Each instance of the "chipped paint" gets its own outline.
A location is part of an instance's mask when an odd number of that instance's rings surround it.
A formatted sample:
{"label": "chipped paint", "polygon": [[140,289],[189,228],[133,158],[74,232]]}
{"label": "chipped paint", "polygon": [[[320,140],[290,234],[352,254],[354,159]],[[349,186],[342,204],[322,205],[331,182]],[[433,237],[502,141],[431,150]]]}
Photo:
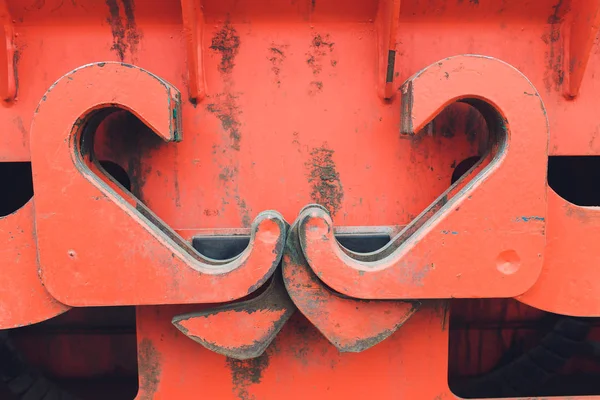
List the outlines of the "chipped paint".
{"label": "chipped paint", "polygon": [[293,314],[296,308],[285,289],[280,269],[266,286],[265,290],[257,296],[248,300],[228,304],[174,317],[172,323],[182,332],[191,339],[211,350],[223,355],[240,360],[252,359],[261,356],[285,324]]}
{"label": "chipped paint", "polygon": [[[107,20],[111,28],[113,39],[113,44],[111,48],[117,55],[120,61],[124,61],[128,52],[133,62],[137,61],[136,60],[137,49],[141,39],[142,35],[137,26],[135,18],[135,5],[134,0],[106,0],[105,2],[109,10],[109,16]],[[123,11],[125,18],[125,23],[121,15]],[[123,10],[118,4],[121,3]]]}
{"label": "chipped paint", "polygon": [[542,222],[546,221],[544,217],[536,216],[521,216],[516,219],[517,222],[523,221],[524,222],[538,221]]}
{"label": "chipped paint", "polygon": [[248,360],[239,360],[231,358],[227,358],[226,361],[231,372],[232,390],[239,400],[255,400],[255,397],[251,394],[250,390],[252,386],[261,383],[263,373],[268,367],[270,363],[268,353],[264,353],[259,357]]}
{"label": "chipped paint", "polygon": [[303,254],[299,241],[297,224],[294,224],[288,233],[283,264],[283,278],[291,298],[298,308],[337,349],[342,352],[361,352],[370,348],[386,339],[404,324],[416,311],[420,307],[420,302],[362,300],[341,296],[327,287],[312,271]]}
{"label": "chipped paint", "polygon": [[138,397],[139,400],[150,400],[155,398],[155,393],[157,393],[161,379],[162,367],[162,359],[161,355],[150,339],[144,338],[138,344],[139,377],[140,387],[140,393]]}
{"label": "chipped paint", "polygon": [[312,149],[310,153],[311,159],[305,165],[308,171],[308,183],[312,186],[311,195],[311,199],[329,210],[333,216],[341,207],[344,196],[343,186],[333,158],[335,152],[325,143],[320,147]]}
{"label": "chipped paint", "polygon": [[227,20],[220,29],[215,34],[212,39],[210,49],[219,52],[221,55],[221,60],[219,65],[219,69],[222,73],[226,74],[231,72],[235,65],[235,58],[239,52],[240,38],[235,27],[231,25]]}

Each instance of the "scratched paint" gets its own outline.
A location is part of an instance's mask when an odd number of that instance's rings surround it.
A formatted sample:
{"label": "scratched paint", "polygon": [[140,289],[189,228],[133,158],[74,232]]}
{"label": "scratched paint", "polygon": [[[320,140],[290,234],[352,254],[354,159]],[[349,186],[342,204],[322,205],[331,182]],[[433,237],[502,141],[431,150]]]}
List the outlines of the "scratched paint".
{"label": "scratched paint", "polygon": [[155,398],[155,394],[158,390],[161,379],[162,365],[162,360],[160,354],[150,339],[143,339],[138,345],[140,391],[139,400],[150,400]]}
{"label": "scratched paint", "polygon": [[340,209],[344,196],[343,186],[333,158],[335,152],[324,143],[321,147],[313,148],[310,153],[311,159],[305,163],[307,169],[308,181],[312,188],[311,193],[312,200],[328,209],[333,216]]}
{"label": "scratched paint", "polygon": [[535,221],[544,222],[545,220],[545,218],[540,216],[522,216],[516,219],[517,221],[528,222]]}

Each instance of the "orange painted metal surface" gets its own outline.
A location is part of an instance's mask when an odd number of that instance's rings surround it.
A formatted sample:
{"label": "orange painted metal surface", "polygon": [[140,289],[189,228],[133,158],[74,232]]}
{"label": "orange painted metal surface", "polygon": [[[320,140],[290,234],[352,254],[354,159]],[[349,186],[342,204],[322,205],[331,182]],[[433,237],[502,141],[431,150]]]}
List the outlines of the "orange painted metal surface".
{"label": "orange painted metal surface", "polygon": [[[460,179],[429,206],[436,209],[432,216],[428,209],[414,220],[384,248],[367,256],[355,256],[341,249],[333,234],[332,221],[327,211],[319,208],[305,209],[299,218],[299,236],[304,254],[312,268],[323,281],[338,291],[354,297],[369,299],[491,297],[512,297],[527,291],[535,282],[541,271],[545,242],[544,232],[546,211],[547,125],[545,108],[536,90],[524,76],[511,66],[494,59],[476,56],[450,57],[426,68],[409,79],[402,87],[402,116],[400,134],[416,135],[433,119],[438,111],[446,105],[459,100],[487,103],[496,110],[481,108],[497,126],[487,125],[497,141],[492,151],[497,152],[492,162],[459,191]],[[493,203],[493,212],[484,211]],[[470,251],[477,241],[478,251]],[[496,111],[499,115],[488,115]]]}
{"label": "orange painted metal surface", "polygon": [[600,232],[600,215],[595,208],[578,206],[565,200],[558,195],[553,190],[548,189],[548,208],[551,213],[548,217],[548,222],[546,234],[548,243],[542,273],[533,288],[518,298],[522,302],[543,310],[567,315],[588,316],[595,316],[600,315],[600,299],[598,295],[600,288],[596,279],[590,279],[590,269],[597,265],[599,254],[596,250]]}
{"label": "orange painted metal surface", "polygon": [[3,38],[2,45],[0,49],[0,98],[4,101],[10,102],[14,99],[17,93],[17,78],[15,68],[16,61],[15,44],[15,34],[13,21],[9,11],[6,0],[0,1],[0,23],[2,27]]}
{"label": "orange painted metal surface", "polygon": [[0,241],[5,244],[0,256],[0,263],[2,267],[2,273],[6,280],[0,287],[0,329],[8,329],[47,320],[66,311],[70,308],[59,302],[47,292],[39,279],[34,224],[34,215],[33,202],[30,201],[18,211],[0,219]]}
{"label": "orange painted metal surface", "polygon": [[170,324],[171,315],[180,312],[178,308],[168,307],[156,309],[138,308],[138,341],[140,372],[140,391],[137,398],[169,399],[174,398],[194,398],[193,390],[203,381],[203,395],[210,398],[229,399],[273,399],[284,394],[289,399],[323,398],[363,399],[367,397],[389,398],[410,397],[426,399],[454,398],[447,386],[447,349],[448,331],[444,321],[444,308],[442,304],[431,304],[421,309],[399,330],[377,346],[362,353],[341,353],[301,316],[296,314],[284,328],[262,357],[244,361],[229,359],[209,351],[186,338]]}
{"label": "orange painted metal surface", "polygon": [[298,238],[298,227],[295,223],[288,232],[288,237],[286,243],[286,253],[283,260],[283,268],[284,282],[292,300],[302,314],[338,349],[342,352],[360,352],[372,347],[386,339],[398,329],[420,308],[420,302],[390,301],[366,301],[341,296],[322,283],[312,271],[303,255]]}
{"label": "orange painted metal surface", "polygon": [[241,360],[256,358],[262,354],[294,313],[296,309],[285,289],[280,271],[276,271],[270,282],[266,284],[264,292],[251,299],[227,305],[196,312],[175,316],[172,322],[181,331],[191,339],[201,344],[207,348],[225,356]]}
{"label": "orange painted metal surface", "polygon": [[[513,298],[541,310],[572,316],[600,317],[600,290],[597,273],[600,201],[588,206],[573,204],[548,185],[548,158],[558,156],[600,156],[599,126],[594,112],[600,105],[600,53],[596,36],[600,25],[600,4],[595,0],[532,1],[366,0],[192,0],[0,1],[0,14],[5,40],[0,59],[0,162],[32,162],[34,199],[0,219],[0,267],[4,282],[0,284],[0,330],[37,323],[75,307],[136,305],[140,399],[204,398],[235,399],[309,398],[456,399],[448,385],[448,298]],[[392,225],[389,243],[373,251],[355,251],[338,242],[340,232],[377,232]],[[223,241],[245,237],[249,241],[241,253],[215,259],[194,247],[194,241],[204,234]],[[106,160],[124,169],[124,181],[107,172]]]}
{"label": "orange painted metal surface", "polygon": [[[42,280],[46,288],[57,298],[70,305],[101,305],[152,304],[229,301],[243,297],[260,287],[279,263],[284,245],[285,223],[276,212],[261,213],[254,222],[251,242],[246,251],[233,261],[219,262],[203,257],[144,206],[135,200],[131,204],[84,166],[90,155],[91,145],[83,132],[96,111],[104,106],[127,108],[147,124],[164,141],[181,141],[179,92],[169,84],[139,68],[116,63],[97,63],[76,70],[60,79],[44,96],[34,115],[31,146],[34,189],[36,193],[36,230]],[[84,251],[94,243],[103,243],[100,251]],[[68,228],[68,233],[56,235],[56,230]],[[107,79],[113,82],[109,87],[103,85]],[[112,286],[104,279],[111,276]],[[48,147],[56,150],[48,154]]]}

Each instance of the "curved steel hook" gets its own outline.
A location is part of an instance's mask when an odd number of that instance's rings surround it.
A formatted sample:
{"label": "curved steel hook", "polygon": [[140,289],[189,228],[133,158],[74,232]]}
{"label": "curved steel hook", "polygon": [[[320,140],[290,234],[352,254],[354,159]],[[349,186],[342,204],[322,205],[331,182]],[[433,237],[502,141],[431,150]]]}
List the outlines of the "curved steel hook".
{"label": "curved steel hook", "polygon": [[286,242],[286,250],[282,261],[284,283],[293,302],[307,319],[341,352],[360,352],[368,349],[386,339],[399,329],[420,307],[420,302],[364,300],[345,297],[334,292],[322,283],[308,265],[302,253],[298,239],[298,226],[296,222],[288,231]]}
{"label": "curved steel hook", "polygon": [[265,284],[264,291],[255,297],[247,300],[209,308],[204,310],[175,316],[172,320],[172,324],[189,338],[209,349],[225,356],[241,360],[251,359],[261,356],[296,310],[295,306],[286,291],[280,270],[277,270],[271,280]]}
{"label": "curved steel hook", "polygon": [[540,274],[545,243],[546,187],[548,128],[544,105],[537,91],[525,76],[508,64],[493,58],[473,55],[462,55],[445,59],[424,69],[409,79],[402,87],[402,133],[412,135],[418,132],[449,104],[458,101],[467,101],[480,109],[486,118],[492,135],[501,135],[495,157],[488,166],[474,166],[470,174],[480,171],[471,181],[459,180],[387,245],[378,251],[364,255],[357,255],[342,248],[335,239],[332,218],[321,207],[308,207],[299,216],[299,235],[304,255],[319,278],[336,290],[349,296],[367,299],[392,299],[470,297],[513,297],[526,291],[534,284]]}
{"label": "curved steel hook", "polygon": [[34,115],[31,133],[31,153],[35,194],[35,209],[38,250],[44,284],[55,297],[66,304],[77,306],[106,305],[226,302],[243,297],[263,284],[274,271],[281,258],[285,237],[286,224],[280,214],[273,211],[262,212],[253,222],[250,244],[244,252],[233,260],[222,261],[212,260],[201,255],[134,197],[128,199],[120,195],[117,182],[106,184],[85,162],[90,146],[83,134],[84,129],[98,110],[108,107],[117,107],[129,110],[166,142],[181,141],[180,93],[175,87],[143,69],[120,63],[95,63],[78,68],[59,79],[43,97]]}

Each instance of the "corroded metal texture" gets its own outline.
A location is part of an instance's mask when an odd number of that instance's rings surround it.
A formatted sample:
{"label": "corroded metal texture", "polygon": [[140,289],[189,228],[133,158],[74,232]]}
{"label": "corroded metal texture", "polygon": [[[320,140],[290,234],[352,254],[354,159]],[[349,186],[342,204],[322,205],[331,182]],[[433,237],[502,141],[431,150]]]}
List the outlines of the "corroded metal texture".
{"label": "corroded metal texture", "polygon": [[287,292],[283,282],[280,269],[278,269],[262,293],[251,299],[190,313],[175,316],[172,321],[175,326],[188,337],[209,349],[225,356],[240,360],[244,360],[259,357],[271,343],[284,325],[294,313],[296,309]]}
{"label": "corroded metal texture", "polygon": [[[352,297],[368,299],[395,299],[460,297],[513,297],[524,293],[533,286],[541,272],[545,245],[547,147],[548,127],[545,108],[539,94],[526,77],[512,66],[494,58],[468,55],[447,58],[429,66],[411,77],[402,87],[403,115],[399,133],[414,136],[427,126],[444,105],[457,101],[466,101],[479,108],[487,120],[495,141],[490,143],[494,156],[490,163],[476,174],[467,174],[452,185],[430,205],[437,210],[430,214],[427,209],[404,229],[410,232],[412,224],[420,224],[410,235],[398,234],[388,245],[364,258],[342,250],[334,237],[333,222],[328,211],[318,207],[306,208],[299,218],[298,229],[303,252],[310,266],[323,281],[334,289]],[[493,212],[489,212],[490,204],[494,204]],[[472,251],[475,242],[478,250]]]}
{"label": "corroded metal texture", "polygon": [[[4,211],[0,217],[0,330],[36,323],[75,307],[136,305],[141,399],[208,398],[253,400],[277,398],[454,399],[448,387],[447,298],[512,298],[549,312],[589,317],[600,316],[600,279],[596,279],[600,253],[600,198],[578,205],[548,185],[548,157],[600,156],[599,126],[595,116],[600,104],[599,0],[480,1],[418,0],[184,0],[177,2],[147,0],[0,1],[4,39],[0,60],[0,163],[32,162],[34,198]],[[250,236],[249,246],[236,257],[217,261],[194,250],[190,240],[197,232],[244,229]],[[403,227],[383,248],[361,254],[343,247],[336,241],[335,230],[370,230],[384,226]],[[107,170],[107,161],[122,169],[121,180]],[[278,275],[271,279],[282,261],[287,294]],[[287,222],[297,219],[297,225],[286,240]],[[2,198],[17,190],[4,183]],[[289,317],[296,304],[301,312]],[[580,176],[596,168],[579,169]]]}
{"label": "corroded metal texture", "polygon": [[361,300],[339,295],[324,285],[311,270],[303,255],[298,238],[297,226],[295,223],[289,231],[286,243],[286,249],[283,261],[283,271],[286,287],[292,299],[302,314],[341,352],[361,352],[374,346],[389,337],[409,319],[420,307],[420,302],[394,301],[377,301]]}

